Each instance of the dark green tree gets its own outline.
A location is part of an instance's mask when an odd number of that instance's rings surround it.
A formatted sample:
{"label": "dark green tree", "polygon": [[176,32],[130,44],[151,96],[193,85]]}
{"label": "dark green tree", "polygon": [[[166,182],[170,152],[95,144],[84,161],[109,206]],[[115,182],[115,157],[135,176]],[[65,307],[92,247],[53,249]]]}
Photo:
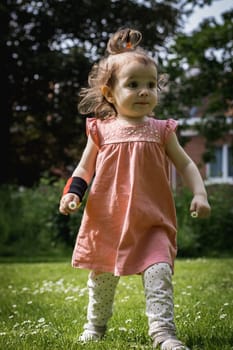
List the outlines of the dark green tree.
{"label": "dark green tree", "polygon": [[197,29],[190,34],[179,33],[170,48],[168,58],[166,64],[166,71],[169,75],[168,91],[163,96],[161,103],[161,110],[165,118],[172,115],[178,119],[182,118],[185,119],[190,117],[192,107],[198,107],[202,116],[201,123],[196,126],[198,130],[206,139],[207,152],[202,156],[205,162],[209,161],[212,156],[211,150],[213,143],[224,135],[232,126],[232,118],[226,118],[226,112],[233,103],[232,96],[233,77],[232,73],[233,67],[233,10],[230,10],[223,14],[221,23],[216,22],[215,18],[209,18],[204,20]]}
{"label": "dark green tree", "polygon": [[[190,127],[184,123],[192,116],[202,116],[196,126],[198,133],[204,135],[206,142],[206,151],[203,155],[203,162],[208,162],[214,159],[213,147],[219,139],[233,132],[233,97],[232,93],[233,79],[233,11],[230,10],[223,14],[221,22],[217,22],[213,17],[205,20],[190,34],[179,32],[170,47],[167,58],[164,63],[164,70],[170,76],[166,91],[162,94],[159,114],[165,118],[171,117],[184,120],[183,128]],[[189,192],[177,192],[177,211],[179,225],[181,229],[178,236],[181,255],[189,249],[188,255],[194,254],[195,249],[200,255],[211,254],[218,256],[232,246],[231,237],[227,229],[232,218],[232,185],[217,185],[208,187],[209,198],[212,209],[211,217],[207,220],[196,220],[192,225],[187,214]],[[191,114],[194,107],[200,114]],[[224,232],[219,235],[221,231],[220,226],[224,227]],[[180,142],[187,142],[186,137]],[[180,209],[185,199],[183,210]]]}

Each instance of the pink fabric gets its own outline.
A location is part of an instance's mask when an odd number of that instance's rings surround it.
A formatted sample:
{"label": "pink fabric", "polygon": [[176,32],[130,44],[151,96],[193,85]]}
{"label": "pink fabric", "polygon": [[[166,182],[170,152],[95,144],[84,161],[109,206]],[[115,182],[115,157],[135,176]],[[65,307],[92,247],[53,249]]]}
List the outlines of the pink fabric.
{"label": "pink fabric", "polygon": [[144,123],[134,126],[123,126],[117,118],[103,120],[87,119],[87,133],[90,134],[99,149],[96,166],[96,173],[89,194],[73,254],[72,265],[76,267],[105,272],[111,272],[117,275],[128,275],[142,272],[152,264],[160,262],[167,262],[173,267],[177,249],[176,244],[176,219],[175,208],[169,181],[168,168],[168,161],[165,151],[165,145],[171,133],[177,129],[177,122],[173,120],[157,120],[149,117]]}

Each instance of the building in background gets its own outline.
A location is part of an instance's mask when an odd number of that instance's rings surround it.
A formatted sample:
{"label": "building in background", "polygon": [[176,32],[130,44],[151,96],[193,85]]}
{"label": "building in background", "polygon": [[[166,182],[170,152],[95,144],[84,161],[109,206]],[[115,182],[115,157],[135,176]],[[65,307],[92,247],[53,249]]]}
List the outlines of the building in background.
{"label": "building in background", "polygon": [[[228,108],[221,117],[221,121],[217,119],[219,115],[214,115],[207,118],[203,118],[207,105],[208,101],[205,100],[202,107],[192,107],[188,118],[179,122],[181,127],[180,137],[182,137],[184,141],[184,149],[196,164],[198,167],[204,180],[206,185],[215,184],[229,184],[233,185],[233,101],[228,101]],[[211,123],[211,127],[215,124],[215,128],[218,128],[218,125],[224,125],[224,133],[218,138],[214,140],[214,135],[211,144],[211,155],[210,160],[206,162],[204,159],[207,152],[208,139],[204,136],[205,132],[200,132],[201,129],[205,131],[209,128],[208,123]],[[174,169],[172,169],[172,183],[174,188],[176,187],[180,180]]]}

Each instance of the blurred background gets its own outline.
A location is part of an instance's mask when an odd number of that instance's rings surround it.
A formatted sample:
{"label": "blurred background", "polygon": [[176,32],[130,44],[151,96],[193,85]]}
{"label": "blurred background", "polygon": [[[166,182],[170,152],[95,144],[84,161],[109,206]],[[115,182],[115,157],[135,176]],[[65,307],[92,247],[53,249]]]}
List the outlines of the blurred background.
{"label": "blurred background", "polygon": [[159,119],[173,118],[179,120],[180,125],[178,133],[179,140],[197,164],[206,183],[212,207],[212,217],[207,220],[192,221],[189,216],[190,193],[181,188],[179,176],[172,169],[172,184],[176,200],[179,230],[178,240],[180,257],[215,256],[230,256],[233,251],[233,153],[232,149],[233,131],[232,61],[233,45],[233,6],[231,0],[179,0],[169,1],[141,0],[100,0],[96,2],[88,0],[46,0],[42,1],[2,0],[0,4],[0,59],[1,77],[0,154],[1,158],[0,185],[0,259],[53,259],[70,256],[82,214],[82,210],[70,217],[64,217],[58,213],[58,205],[64,184],[79,160],[86,142],[85,127],[85,118],[77,112],[78,90],[87,84],[88,73],[93,63],[103,55],[109,35],[122,27],[134,27],[143,33],[142,46],[150,52],[158,64],[159,74],[167,74],[168,82],[161,93],[159,104],[155,112]]}

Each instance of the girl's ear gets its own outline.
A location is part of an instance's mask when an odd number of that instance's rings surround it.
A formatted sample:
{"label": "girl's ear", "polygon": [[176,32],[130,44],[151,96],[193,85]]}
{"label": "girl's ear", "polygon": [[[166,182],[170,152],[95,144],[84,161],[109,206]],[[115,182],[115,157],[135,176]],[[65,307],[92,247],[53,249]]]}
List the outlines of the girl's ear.
{"label": "girl's ear", "polygon": [[103,85],[101,88],[101,90],[102,94],[109,103],[114,103],[114,99],[112,95],[110,87],[106,85]]}

